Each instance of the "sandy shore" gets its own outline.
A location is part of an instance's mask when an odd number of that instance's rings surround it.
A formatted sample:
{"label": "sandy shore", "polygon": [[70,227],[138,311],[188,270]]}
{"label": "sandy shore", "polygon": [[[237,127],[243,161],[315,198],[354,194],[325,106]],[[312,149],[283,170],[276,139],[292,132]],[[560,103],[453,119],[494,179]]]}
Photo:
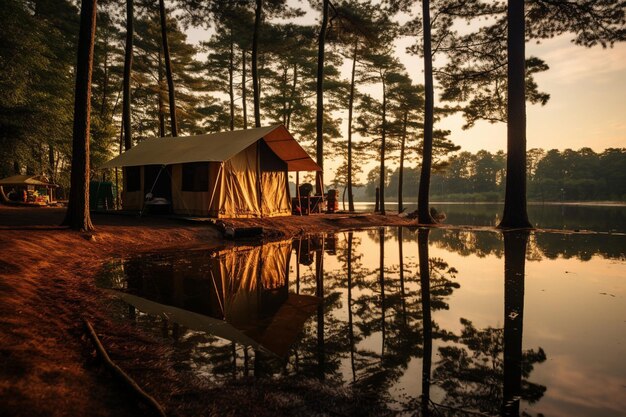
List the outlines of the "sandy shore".
{"label": "sandy shore", "polygon": [[[207,224],[191,224],[159,217],[140,218],[115,215],[93,215],[96,232],[87,234],[75,232],[58,226],[63,219],[64,208],[17,208],[0,206],[0,384],[0,416],[111,416],[142,415],[147,412],[93,358],[93,347],[86,337],[82,319],[89,318],[112,357],[166,408],[168,415],[291,415],[295,413],[342,414],[360,414],[349,392],[329,392],[323,385],[310,381],[239,381],[228,386],[216,387],[192,376],[176,372],[170,348],[129,325],[113,324],[105,311],[106,296],[94,286],[94,276],[104,261],[112,257],[162,249],[220,245],[225,243],[217,229]],[[411,225],[410,220],[396,216],[358,215],[336,215],[239,220],[227,222],[231,227],[264,227],[266,238],[294,236],[307,233],[390,225]],[[285,396],[314,398],[306,401],[285,401]],[[241,399],[233,402],[232,395]],[[366,405],[373,412],[372,405]]]}

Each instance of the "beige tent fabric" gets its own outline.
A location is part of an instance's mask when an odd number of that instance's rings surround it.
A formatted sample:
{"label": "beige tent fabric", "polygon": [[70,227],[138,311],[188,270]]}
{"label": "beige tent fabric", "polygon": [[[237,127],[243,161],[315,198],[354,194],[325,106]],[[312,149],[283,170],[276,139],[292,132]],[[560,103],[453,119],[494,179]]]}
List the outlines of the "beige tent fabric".
{"label": "beige tent fabric", "polygon": [[172,208],[174,213],[179,214],[188,215],[207,216],[209,213],[209,203],[213,184],[211,181],[211,174],[209,171],[209,191],[203,192],[196,192],[182,191],[182,164],[177,164],[172,166],[171,180],[172,196]]}
{"label": "beige tent fabric", "polygon": [[34,175],[15,175],[7,178],[0,179],[0,186],[25,186],[30,185],[37,186],[41,186],[58,187],[58,185],[52,183],[46,178],[42,176]]}
{"label": "beige tent fabric", "polygon": [[263,289],[276,289],[288,285],[289,264],[292,250],[292,241],[281,241],[266,244],[261,247],[261,258],[263,263],[261,273],[261,281]]}
{"label": "beige tent fabric", "polygon": [[169,137],[146,139],[127,151],[105,163],[99,168],[110,168],[123,166],[168,165],[181,163],[210,161],[217,162],[225,161],[263,138],[277,155],[287,163],[289,171],[320,171],[319,167],[310,157],[287,130],[283,125],[274,126],[243,130],[222,132],[212,134],[182,137]]}
{"label": "beige tent fabric", "polygon": [[180,163],[209,161],[220,162],[225,161],[257,141],[272,130],[278,128],[276,126],[253,129],[222,132],[212,134],[182,137],[167,137],[146,139],[127,151],[102,165],[101,168],[112,168],[118,166],[167,165]]}
{"label": "beige tent fabric", "polygon": [[261,172],[261,188],[262,212],[263,216],[278,216],[291,214],[291,203],[289,194],[289,190],[287,186],[287,173],[282,171]]}
{"label": "beige tent fabric", "polygon": [[218,217],[260,217],[259,197],[257,185],[258,171],[257,148],[256,144],[253,144],[224,163],[221,175],[221,180],[219,194],[220,207]]}

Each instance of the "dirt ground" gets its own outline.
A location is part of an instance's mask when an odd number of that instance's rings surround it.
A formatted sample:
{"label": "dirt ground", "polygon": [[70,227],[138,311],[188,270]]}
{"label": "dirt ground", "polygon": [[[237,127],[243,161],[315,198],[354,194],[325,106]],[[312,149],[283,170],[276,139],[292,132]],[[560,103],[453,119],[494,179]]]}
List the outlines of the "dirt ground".
{"label": "dirt ground", "polygon": [[[96,230],[90,233],[80,233],[59,227],[64,215],[63,208],[19,208],[0,205],[0,416],[126,416],[149,415],[149,410],[145,408],[105,370],[94,356],[93,347],[85,332],[83,318],[89,319],[113,359],[163,405],[168,415],[268,415],[316,414],[321,415],[358,415],[365,409],[375,414],[375,406],[363,403],[356,408],[350,393],[333,391],[312,381],[240,381],[227,386],[215,387],[204,381],[175,371],[171,349],[131,326],[111,322],[105,311],[106,296],[94,286],[94,275],[109,257],[162,249],[221,245],[225,242],[217,228],[207,223],[187,223],[162,217],[144,217],[98,214],[91,216]],[[337,214],[266,219],[248,219],[227,222],[226,227],[263,227],[265,238],[289,237],[307,233],[388,225],[411,225],[413,221],[396,216]]]}

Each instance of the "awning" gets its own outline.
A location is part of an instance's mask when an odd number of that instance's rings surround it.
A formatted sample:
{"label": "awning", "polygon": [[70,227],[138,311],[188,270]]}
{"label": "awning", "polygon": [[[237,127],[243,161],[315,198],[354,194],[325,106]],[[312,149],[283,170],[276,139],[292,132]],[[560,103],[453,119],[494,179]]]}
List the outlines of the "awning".
{"label": "awning", "polygon": [[182,137],[168,137],[148,139],[141,142],[134,147],[104,164],[99,168],[108,168],[130,166],[157,165],[167,165],[194,162],[221,162],[229,159],[259,140],[263,139],[277,156],[287,163],[288,171],[320,171],[321,169],[298,143],[283,125],[251,129],[222,132],[212,134]]}
{"label": "awning", "polygon": [[42,176],[24,175],[16,175],[14,176],[8,177],[0,180],[0,186],[26,186],[28,185],[37,186],[58,187],[58,185],[49,182],[48,179]]}

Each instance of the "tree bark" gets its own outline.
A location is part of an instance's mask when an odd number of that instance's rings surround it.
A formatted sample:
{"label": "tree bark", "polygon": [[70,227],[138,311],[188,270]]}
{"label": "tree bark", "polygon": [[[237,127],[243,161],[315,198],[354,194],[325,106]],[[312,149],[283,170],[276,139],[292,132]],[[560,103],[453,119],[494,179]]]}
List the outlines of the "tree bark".
{"label": "tree bark", "polygon": [[323,8],[322,23],[318,38],[318,53],[317,82],[316,91],[317,97],[316,120],[316,162],[321,169],[316,176],[316,190],[318,194],[323,194],[323,164],[324,160],[323,149],[323,93],[324,71],[324,58],[325,40],[329,17],[329,0],[323,0]]}
{"label": "tree bark", "polygon": [[525,31],[524,0],[508,0],[508,32],[507,51],[508,55],[507,112],[507,166],[504,213],[498,228],[528,228],[532,227],[528,218],[526,200],[526,124],[525,101]]}
{"label": "tree bark", "polygon": [[75,93],[71,172],[70,181],[70,193],[66,215],[63,224],[75,230],[89,231],[93,229],[89,209],[89,145],[91,101],[91,86],[93,66],[94,46],[96,27],[96,20],[97,0],[81,0],[80,28],[78,41],[77,64],[76,70]]}
{"label": "tree bark", "polygon": [[234,92],[234,44],[233,29],[231,26],[230,31],[230,42],[229,65],[229,89],[230,111],[230,130],[233,131],[235,126],[235,115]]}
{"label": "tree bark", "polygon": [[159,137],[165,137],[165,110],[163,96],[163,68],[162,56],[161,54],[162,50],[159,50],[158,57],[158,108],[159,116],[158,114],[159,128]]}
{"label": "tree bark", "polygon": [[297,84],[298,76],[298,69],[297,64],[294,64],[293,71],[293,78],[291,91],[291,95],[288,108],[286,128],[289,130],[290,128],[291,117],[293,110],[293,104],[295,100]]}
{"label": "tree bark", "polygon": [[384,77],[381,77],[383,89],[382,119],[381,145],[380,150],[380,180],[379,184],[380,192],[380,203],[379,208],[380,210],[380,214],[384,215],[386,214],[385,207],[385,182],[386,178],[385,171],[385,161],[386,139],[386,107],[387,103],[386,90],[386,85]]}
{"label": "tree bark", "polygon": [[167,33],[166,10],[165,12],[164,0],[159,0],[159,9],[161,26],[162,44],[164,55],[167,81],[168,85],[170,120],[172,136],[177,138],[178,134],[178,130],[176,110],[175,88],[174,85],[170,53],[168,44]]}
{"label": "tree bark", "polygon": [[255,17],[252,46],[252,70],[254,105],[254,109],[255,127],[261,127],[260,106],[260,94],[258,70],[258,44],[260,28],[262,17],[263,0],[256,0]]}
{"label": "tree bark", "polygon": [[358,42],[355,42],[351,75],[351,80],[349,97],[348,120],[348,144],[347,167],[347,182],[349,210],[351,212],[355,212],[354,203],[353,190],[352,185],[353,181],[352,166],[352,133],[353,111],[354,104],[355,84],[356,65],[358,50]]}
{"label": "tree bark", "polygon": [[408,112],[405,110],[403,121],[403,128],[401,140],[401,148],[399,166],[398,194],[398,213],[402,213],[404,208],[403,205],[403,182],[405,150],[407,127]]}
{"label": "tree bark", "polygon": [[133,6],[133,0],[127,0],[126,5],[126,31],[125,52],[123,78],[123,93],[122,114],[124,137],[124,149],[128,151],[132,146],[131,109],[131,91],[130,87],[132,67],[133,55],[134,17]]}
{"label": "tree bark", "polygon": [[246,73],[246,53],[245,49],[242,49],[242,101],[243,123],[243,127],[245,131],[248,127],[247,114],[247,89],[246,82],[247,84]]}
{"label": "tree bark", "polygon": [[422,224],[434,224],[435,222],[429,211],[429,197],[430,179],[432,163],[433,129],[434,121],[434,93],[432,63],[431,36],[430,7],[430,0],[423,0],[423,37],[425,90],[424,138],[418,197],[418,222]]}

